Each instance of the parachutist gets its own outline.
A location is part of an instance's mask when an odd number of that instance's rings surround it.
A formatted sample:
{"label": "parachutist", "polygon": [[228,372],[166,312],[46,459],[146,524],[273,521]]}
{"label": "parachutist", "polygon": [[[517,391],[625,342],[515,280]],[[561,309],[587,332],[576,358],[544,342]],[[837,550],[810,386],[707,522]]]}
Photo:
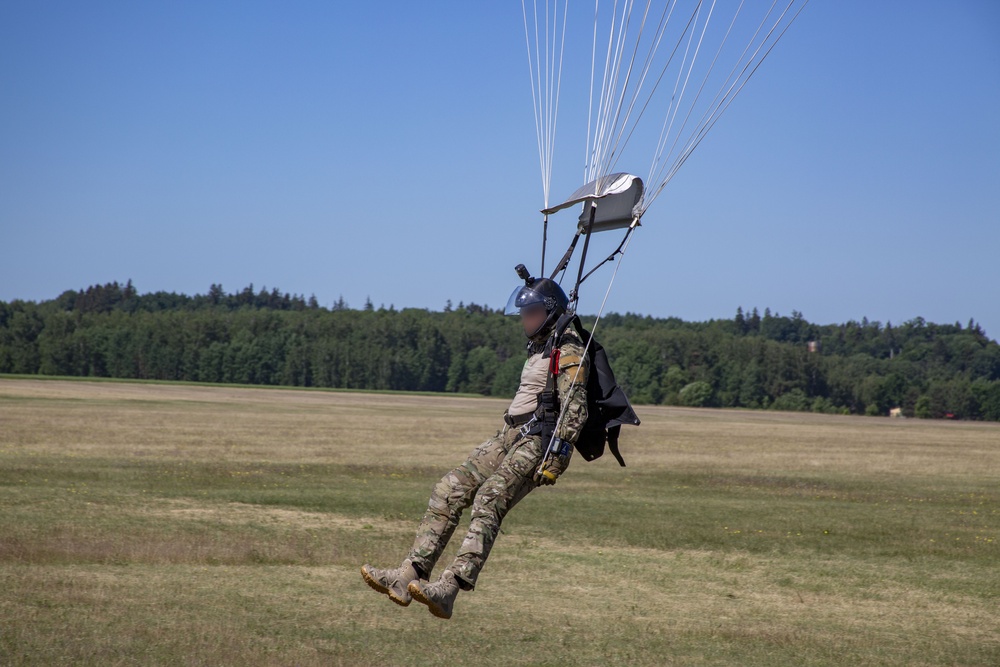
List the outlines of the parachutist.
{"label": "parachutist", "polygon": [[[591,367],[581,335],[565,326],[573,317],[567,314],[568,298],[558,284],[546,278],[532,279],[523,265],[517,265],[517,273],[526,283],[513,291],[505,313],[520,315],[530,354],[523,367],[519,387],[495,435],[476,447],[466,460],[436,483],[410,550],[399,569],[378,569],[365,564],[360,571],[367,584],[404,607],[414,599],[428,606],[434,616],[450,619],[459,590],[472,590],[496,540],[502,520],[510,509],[541,484],[554,484],[569,466],[574,446],[588,421],[588,375]],[[435,582],[427,581],[456,528],[463,510],[472,505],[472,516],[469,529],[454,559]]]}

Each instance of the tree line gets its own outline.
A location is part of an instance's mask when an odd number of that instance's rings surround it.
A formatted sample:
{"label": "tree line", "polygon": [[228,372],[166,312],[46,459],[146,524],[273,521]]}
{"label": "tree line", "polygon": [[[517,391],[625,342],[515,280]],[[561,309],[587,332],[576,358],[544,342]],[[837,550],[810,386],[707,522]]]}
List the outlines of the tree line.
{"label": "tree line", "polygon": [[[442,311],[374,307],[369,298],[361,309],[352,309],[340,298],[331,308],[321,307],[314,298],[248,287],[232,294],[213,284],[206,294],[192,296],[163,292],[139,294],[130,281],[67,291],[54,299],[39,303],[22,301],[0,302],[0,373],[125,378],[357,389],[471,393],[507,397],[515,391],[525,355],[520,322],[486,306],[449,303]],[[635,403],[768,409],[879,415],[898,407],[908,417],[1000,420],[1000,347],[975,322],[938,325],[918,318],[896,325],[865,320],[829,325],[812,324],[794,310],[790,316],[739,308],[733,318],[699,322],[626,314],[604,315],[596,335],[608,351],[618,379]],[[583,317],[585,325],[593,328],[593,318]]]}

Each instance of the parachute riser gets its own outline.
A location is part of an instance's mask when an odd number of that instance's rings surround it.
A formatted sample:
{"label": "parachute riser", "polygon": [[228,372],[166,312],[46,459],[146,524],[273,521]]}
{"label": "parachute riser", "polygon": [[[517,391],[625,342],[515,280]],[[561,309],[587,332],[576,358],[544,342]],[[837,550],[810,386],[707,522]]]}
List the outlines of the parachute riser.
{"label": "parachute riser", "polygon": [[575,285],[569,295],[571,303],[578,303],[579,297],[579,289],[584,278],[583,274],[587,257],[592,231],[597,211],[597,203],[592,201],[590,204],[590,214],[589,219],[583,232],[585,236],[581,257],[579,263],[578,273]]}
{"label": "parachute riser", "polygon": [[595,272],[605,264],[613,260],[618,254],[622,253],[631,233],[640,223],[640,218],[636,217],[631,225],[627,229],[625,235],[617,248],[603,260],[599,263],[585,275],[580,282],[581,283],[585,281]]}
{"label": "parachute riser", "polygon": [[[569,293],[571,303],[575,304],[578,300],[580,286],[603,265],[613,260],[621,253],[634,229],[641,224],[641,219],[637,216],[627,228],[624,236],[615,250],[581,277],[586,261],[589,240],[592,230],[594,216],[592,215],[586,228],[579,230],[574,236],[568,248],[549,278],[555,280],[557,275],[566,269],[575,251],[576,245],[582,233],[586,235],[584,247],[578,270],[578,275],[576,283]],[[596,203],[591,205],[592,211],[596,210]],[[544,256],[543,258],[543,273],[544,271]]]}
{"label": "parachute riser", "polygon": [[575,250],[575,248],[580,236],[579,230],[574,236],[567,250],[556,266],[550,277],[553,281],[559,273],[565,270],[569,263]]}
{"label": "parachute riser", "polygon": [[539,274],[544,276],[545,268],[545,263],[547,240],[548,214],[545,214],[543,220],[543,236],[542,243],[541,266]]}

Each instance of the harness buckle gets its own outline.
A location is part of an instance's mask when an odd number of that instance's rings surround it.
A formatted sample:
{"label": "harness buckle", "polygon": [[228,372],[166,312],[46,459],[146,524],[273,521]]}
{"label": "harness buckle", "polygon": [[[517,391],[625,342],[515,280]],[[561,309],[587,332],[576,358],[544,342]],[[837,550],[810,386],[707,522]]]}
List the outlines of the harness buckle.
{"label": "harness buckle", "polygon": [[522,437],[527,437],[537,421],[537,416],[533,415],[530,419],[518,428],[518,430]]}

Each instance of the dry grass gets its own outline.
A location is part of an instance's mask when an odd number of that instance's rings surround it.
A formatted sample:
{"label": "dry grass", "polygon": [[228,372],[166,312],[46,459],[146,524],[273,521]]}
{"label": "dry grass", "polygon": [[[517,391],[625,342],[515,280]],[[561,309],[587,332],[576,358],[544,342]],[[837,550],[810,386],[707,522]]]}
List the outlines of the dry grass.
{"label": "dry grass", "polygon": [[0,664],[361,665],[475,664],[480,665],[1000,665],[1000,429],[999,425],[773,413],[640,407],[643,427],[625,432],[625,471],[609,457],[591,465],[578,460],[560,485],[534,493],[513,511],[476,592],[461,595],[454,620],[441,623],[418,605],[403,610],[367,589],[356,572],[364,560],[387,564],[403,556],[432,483],[496,428],[502,400],[115,383],[0,380]]}

